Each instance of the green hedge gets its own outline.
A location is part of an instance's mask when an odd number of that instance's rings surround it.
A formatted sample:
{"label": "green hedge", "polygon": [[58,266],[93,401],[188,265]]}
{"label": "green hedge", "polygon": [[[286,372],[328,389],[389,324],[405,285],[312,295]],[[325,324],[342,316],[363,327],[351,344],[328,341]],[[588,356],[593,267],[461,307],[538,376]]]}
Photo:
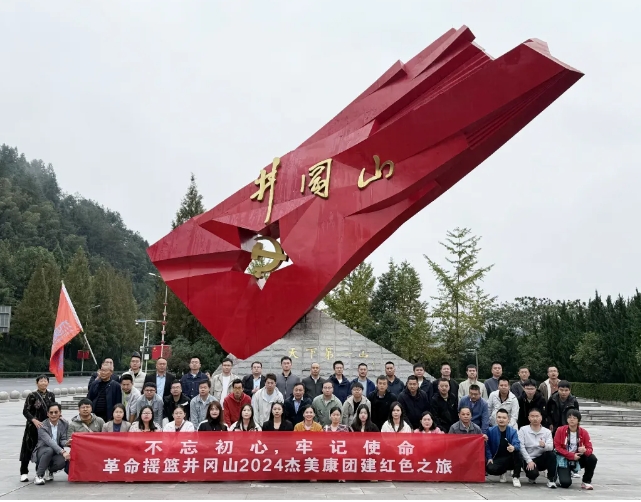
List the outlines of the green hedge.
{"label": "green hedge", "polygon": [[627,402],[641,402],[641,384],[607,383],[600,384],[595,383],[572,382],[572,395],[590,399],[601,400]]}

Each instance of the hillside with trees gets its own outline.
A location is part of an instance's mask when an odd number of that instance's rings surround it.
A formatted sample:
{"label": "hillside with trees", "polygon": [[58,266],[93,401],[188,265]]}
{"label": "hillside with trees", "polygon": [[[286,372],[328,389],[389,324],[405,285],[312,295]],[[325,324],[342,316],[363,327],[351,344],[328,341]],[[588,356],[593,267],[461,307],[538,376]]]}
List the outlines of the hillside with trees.
{"label": "hillside with trees", "polygon": [[[0,371],[42,371],[47,369],[55,317],[60,291],[60,280],[63,279],[97,358],[108,353],[118,360],[140,345],[142,337],[134,322],[137,314],[149,309],[158,285],[147,273],[155,270],[146,253],[148,243],[137,233],[127,228],[119,214],[81,196],[64,193],[58,184],[53,167],[39,160],[28,161],[17,149],[2,145],[0,149],[0,305],[10,305],[13,311],[10,333],[0,338]],[[82,346],[79,336],[65,350],[65,369],[72,370],[77,366],[76,353]]]}

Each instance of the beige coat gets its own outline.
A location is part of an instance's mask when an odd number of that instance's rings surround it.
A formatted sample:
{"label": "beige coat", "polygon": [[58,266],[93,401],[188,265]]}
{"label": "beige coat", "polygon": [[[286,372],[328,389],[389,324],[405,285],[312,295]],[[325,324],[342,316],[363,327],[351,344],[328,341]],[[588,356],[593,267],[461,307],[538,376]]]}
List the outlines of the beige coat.
{"label": "beige coat", "polygon": [[[121,424],[121,427],[120,432],[124,433],[129,432],[131,425],[128,421],[123,420]],[[113,421],[108,421],[110,422],[105,423],[102,428],[102,432],[114,432],[113,429]]]}
{"label": "beige coat", "polygon": [[230,372],[230,376],[229,383],[227,389],[223,389],[223,373],[219,373],[211,376],[211,386],[210,393],[222,404],[225,398],[228,394],[232,392],[232,382],[236,379],[240,379],[240,377]]}

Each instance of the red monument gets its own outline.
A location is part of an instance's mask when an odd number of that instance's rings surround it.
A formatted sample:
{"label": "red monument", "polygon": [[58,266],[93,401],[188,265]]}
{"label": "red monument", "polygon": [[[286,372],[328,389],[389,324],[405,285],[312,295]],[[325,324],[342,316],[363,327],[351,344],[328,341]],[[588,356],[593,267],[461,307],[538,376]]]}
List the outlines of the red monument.
{"label": "red monument", "polygon": [[[407,63],[396,63],[340,113],[295,150],[275,158],[245,186],[211,210],[184,223],[148,249],[150,257],[167,284],[229,353],[244,359],[275,342],[361,262],[405,222],[474,169],[582,77],[582,73],[553,58],[544,42],[532,38],[495,60],[473,42],[475,37],[466,26],[447,32]],[[253,260],[262,260],[251,274],[245,271]],[[286,261],[290,266],[277,268]]]}

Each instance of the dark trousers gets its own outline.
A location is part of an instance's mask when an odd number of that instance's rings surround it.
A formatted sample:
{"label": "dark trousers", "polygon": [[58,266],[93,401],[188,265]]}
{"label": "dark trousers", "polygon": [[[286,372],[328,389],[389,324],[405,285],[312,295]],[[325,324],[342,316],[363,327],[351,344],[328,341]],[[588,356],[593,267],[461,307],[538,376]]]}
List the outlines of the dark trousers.
{"label": "dark trousers", "polygon": [[21,461],[20,472],[21,475],[26,474],[28,474],[29,468],[29,466],[30,460],[28,459]]}
{"label": "dark trousers", "polygon": [[[597,463],[597,457],[593,454],[588,456],[581,456],[578,462],[580,467],[584,469],[584,474],[582,480],[585,483],[591,483]],[[572,483],[571,472],[569,467],[561,468],[563,467],[558,467],[558,476],[560,484],[562,488],[569,488]]]}
{"label": "dark trousers", "polygon": [[48,468],[50,473],[53,473],[62,470],[65,466],[65,460],[62,454],[57,454],[51,447],[45,446],[41,446],[37,452],[36,475],[39,477],[43,477]]}
{"label": "dark trousers", "polygon": [[528,464],[523,460],[524,471],[528,479],[534,480],[538,478],[540,471],[547,470],[547,479],[553,482],[556,478],[556,474],[557,466],[555,453],[552,451],[546,451],[541,456],[532,459],[535,465],[534,470],[529,470],[524,467]]}
{"label": "dark trousers", "polygon": [[505,473],[509,470],[513,470],[513,477],[517,478],[520,476],[522,461],[522,457],[519,450],[515,450],[514,452],[506,456],[496,457],[493,459],[492,463],[486,464],[486,471],[488,475],[501,475]]}

